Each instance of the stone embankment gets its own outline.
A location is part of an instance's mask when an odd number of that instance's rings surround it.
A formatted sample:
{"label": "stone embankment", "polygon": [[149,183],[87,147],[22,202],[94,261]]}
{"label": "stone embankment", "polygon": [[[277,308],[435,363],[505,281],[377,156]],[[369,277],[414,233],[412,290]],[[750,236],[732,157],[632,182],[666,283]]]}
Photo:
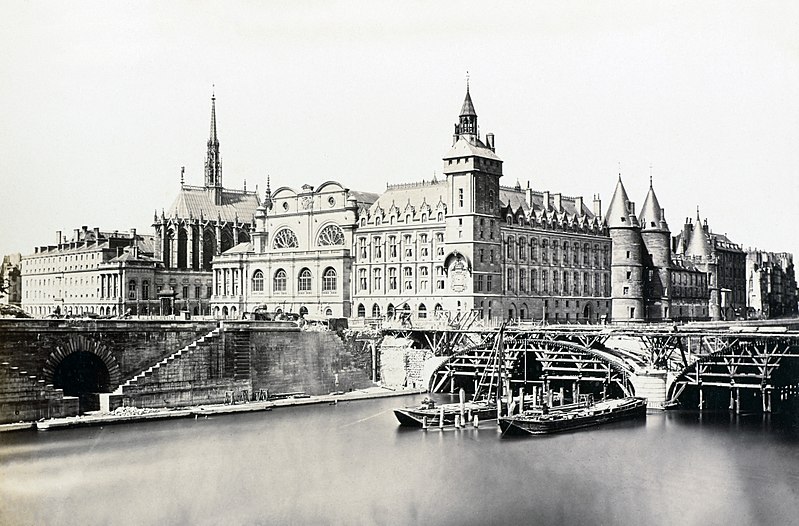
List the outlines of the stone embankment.
{"label": "stone embankment", "polygon": [[275,400],[228,404],[218,404],[179,408],[165,408],[159,409],[149,408],[121,407],[109,412],[96,412],[81,416],[46,419],[35,422],[23,422],[0,425],[0,432],[35,429],[42,430],[52,430],[91,426],[97,426],[147,421],[171,418],[204,417],[225,414],[261,411],[270,411],[276,408],[327,403],[332,404],[345,402],[425,393],[423,389],[392,389],[384,387],[373,387],[345,393],[333,393],[326,395],[309,396],[304,395]]}

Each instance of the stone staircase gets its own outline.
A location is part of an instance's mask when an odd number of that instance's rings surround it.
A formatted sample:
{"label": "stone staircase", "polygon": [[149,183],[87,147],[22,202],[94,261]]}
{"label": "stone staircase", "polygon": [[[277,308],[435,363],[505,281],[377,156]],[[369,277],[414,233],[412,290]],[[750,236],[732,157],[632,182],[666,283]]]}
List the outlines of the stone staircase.
{"label": "stone staircase", "polygon": [[666,371],[658,372],[651,371],[644,373],[636,374],[631,376],[630,380],[635,390],[635,395],[642,397],[647,398],[647,409],[665,409],[666,399]]}
{"label": "stone staircase", "polygon": [[217,328],[188,345],[168,356],[157,363],[128,380],[119,386],[112,394],[121,395],[127,391],[131,391],[140,386],[151,381],[157,382],[160,378],[161,372],[165,370],[176,361],[188,358],[198,350],[207,345],[218,338],[221,332],[221,328]]}
{"label": "stone staircase", "polygon": [[1,362],[0,367],[0,423],[16,422],[22,420],[37,420],[41,418],[72,416],[78,413],[78,399],[74,397],[65,397],[62,389],[56,388],[42,379],[6,362]]}
{"label": "stone staircase", "polygon": [[250,377],[251,357],[249,345],[249,335],[243,332],[233,332],[231,336],[233,340],[233,362],[234,368],[233,375],[234,379],[240,380],[249,379]]}

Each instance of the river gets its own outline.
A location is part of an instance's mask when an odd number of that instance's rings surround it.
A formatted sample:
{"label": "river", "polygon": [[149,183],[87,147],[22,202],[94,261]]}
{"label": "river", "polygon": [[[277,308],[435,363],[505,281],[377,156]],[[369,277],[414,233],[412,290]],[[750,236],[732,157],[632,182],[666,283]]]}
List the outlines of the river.
{"label": "river", "polygon": [[799,515],[799,434],[794,427],[780,424],[776,415],[767,420],[760,415],[699,415],[694,412],[653,413],[644,421],[615,423],[589,430],[550,436],[500,440],[495,425],[484,424],[478,429],[420,431],[399,428],[390,409],[416,403],[422,396],[278,409],[266,412],[43,432],[3,433],[0,438],[0,524],[92,525],[97,524],[570,524],[722,525],[795,524]]}

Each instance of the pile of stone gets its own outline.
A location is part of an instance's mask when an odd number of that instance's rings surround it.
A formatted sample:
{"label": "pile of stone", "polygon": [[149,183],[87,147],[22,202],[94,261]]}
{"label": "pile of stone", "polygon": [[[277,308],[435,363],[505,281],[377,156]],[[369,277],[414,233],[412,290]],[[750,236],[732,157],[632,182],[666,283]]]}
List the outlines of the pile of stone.
{"label": "pile of stone", "polygon": [[121,406],[112,411],[110,414],[118,416],[135,416],[147,414],[156,413],[160,411],[158,409],[150,408],[139,408],[131,406]]}

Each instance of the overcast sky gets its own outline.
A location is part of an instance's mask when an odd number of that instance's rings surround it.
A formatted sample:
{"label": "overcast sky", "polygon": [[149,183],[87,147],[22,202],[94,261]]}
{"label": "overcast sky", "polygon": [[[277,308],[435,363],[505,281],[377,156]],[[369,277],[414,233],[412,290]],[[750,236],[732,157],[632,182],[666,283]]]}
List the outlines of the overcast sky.
{"label": "overcast sky", "polygon": [[55,232],[82,226],[150,232],[154,210],[170,207],[179,187],[181,165],[186,167],[186,184],[202,185],[212,86],[217,95],[217,117],[225,186],[264,190],[268,173],[274,187],[336,180],[356,190],[381,191],[387,183],[429,179],[440,170],[464,96],[467,70],[482,133],[495,132],[497,153],[505,162],[502,184],[530,183],[535,189],[589,197],[598,192],[607,208],[620,169],[628,192],[640,211],[649,184],[650,164],[657,193],[674,234],[699,205],[712,229],[743,245],[799,254],[799,3],[795,2],[474,2],[153,2],[20,2],[5,2],[0,27],[0,164],[3,223],[0,232],[0,253],[32,253],[35,246],[55,242]]}

